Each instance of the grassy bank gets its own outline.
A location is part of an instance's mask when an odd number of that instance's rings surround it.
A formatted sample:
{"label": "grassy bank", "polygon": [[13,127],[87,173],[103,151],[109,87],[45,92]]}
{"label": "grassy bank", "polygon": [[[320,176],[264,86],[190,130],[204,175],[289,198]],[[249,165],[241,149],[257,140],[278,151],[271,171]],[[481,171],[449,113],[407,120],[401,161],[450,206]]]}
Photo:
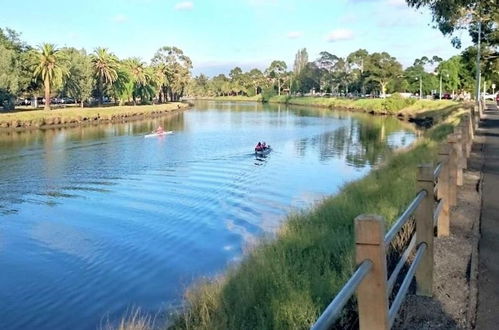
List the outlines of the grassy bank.
{"label": "grassy bank", "polygon": [[31,128],[41,128],[53,126],[64,126],[114,121],[127,120],[156,116],[188,107],[188,103],[182,103],[176,102],[166,104],[135,106],[117,106],[89,108],[69,108],[50,110],[39,110],[21,111],[5,113],[0,113],[0,129]]}
{"label": "grassy bank", "polygon": [[378,114],[385,114],[409,116],[416,116],[425,115],[428,111],[443,110],[453,108],[459,105],[456,102],[447,100],[428,100],[406,99],[396,96],[385,99],[343,99],[333,98],[311,97],[301,97],[275,96],[267,100],[272,103],[279,103],[295,105],[324,107],[327,108],[340,108],[365,112],[370,112]]}
{"label": "grassy bank", "polygon": [[259,102],[263,102],[263,98],[262,95],[258,95],[254,96],[228,96],[208,97],[200,97],[195,99],[204,100],[225,101],[248,101]]}
{"label": "grassy bank", "polygon": [[361,180],[346,185],[338,195],[326,199],[310,210],[290,215],[281,227],[275,238],[263,238],[259,244],[248,252],[241,263],[228,269],[222,277],[199,282],[185,293],[186,309],[175,317],[167,328],[178,329],[308,329],[347,280],[355,267],[353,257],[354,246],[353,219],[361,213],[372,213],[384,216],[388,227],[414,197],[416,190],[416,170],[418,164],[435,161],[439,144],[460,120],[457,110],[443,122],[432,128],[409,151],[392,154],[384,165]]}

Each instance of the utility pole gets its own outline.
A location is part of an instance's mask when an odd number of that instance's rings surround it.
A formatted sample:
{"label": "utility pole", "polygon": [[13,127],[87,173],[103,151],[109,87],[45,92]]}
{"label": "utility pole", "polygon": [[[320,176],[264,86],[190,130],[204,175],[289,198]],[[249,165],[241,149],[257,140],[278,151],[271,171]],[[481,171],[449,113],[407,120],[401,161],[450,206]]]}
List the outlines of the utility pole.
{"label": "utility pole", "polygon": [[442,74],[440,71],[440,84],[439,95],[439,99],[442,100]]}
{"label": "utility pole", "polygon": [[480,57],[481,47],[481,16],[480,18],[481,10],[480,1],[478,1],[477,15],[478,17],[478,33],[477,50],[477,54],[476,63],[477,67],[476,78],[476,102],[479,107],[480,107],[480,88],[481,84],[480,80],[481,76],[480,67],[480,61],[481,55]]}
{"label": "utility pole", "polygon": [[419,97],[421,101],[422,97],[422,92],[423,94],[422,87],[422,74],[420,77],[420,97]]}

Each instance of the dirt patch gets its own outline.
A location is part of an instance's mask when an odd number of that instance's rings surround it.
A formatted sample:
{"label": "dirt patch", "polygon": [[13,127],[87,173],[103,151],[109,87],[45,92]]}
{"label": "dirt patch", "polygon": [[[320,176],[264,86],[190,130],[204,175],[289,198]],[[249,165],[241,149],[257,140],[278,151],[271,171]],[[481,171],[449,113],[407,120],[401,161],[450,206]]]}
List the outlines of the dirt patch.
{"label": "dirt patch", "polygon": [[478,241],[476,231],[479,225],[481,199],[480,194],[481,169],[483,162],[481,140],[474,143],[472,154],[468,161],[469,168],[464,172],[464,185],[458,189],[458,206],[451,210],[451,236],[436,238],[435,243],[435,254],[434,295],[430,298],[417,296],[413,294],[408,295],[396,321],[394,329],[471,329],[474,323],[476,303],[476,246]]}

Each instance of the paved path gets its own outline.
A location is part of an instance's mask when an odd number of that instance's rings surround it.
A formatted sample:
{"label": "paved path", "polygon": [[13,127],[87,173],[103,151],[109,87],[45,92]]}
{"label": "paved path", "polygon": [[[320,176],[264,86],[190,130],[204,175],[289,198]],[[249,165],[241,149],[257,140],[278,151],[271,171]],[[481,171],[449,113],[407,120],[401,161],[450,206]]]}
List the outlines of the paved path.
{"label": "paved path", "polygon": [[486,111],[486,118],[481,122],[480,134],[485,135],[484,149],[485,161],[484,159],[483,178],[481,228],[481,237],[479,245],[479,265],[478,288],[478,300],[476,328],[480,330],[499,329],[499,111],[495,105],[489,105]]}

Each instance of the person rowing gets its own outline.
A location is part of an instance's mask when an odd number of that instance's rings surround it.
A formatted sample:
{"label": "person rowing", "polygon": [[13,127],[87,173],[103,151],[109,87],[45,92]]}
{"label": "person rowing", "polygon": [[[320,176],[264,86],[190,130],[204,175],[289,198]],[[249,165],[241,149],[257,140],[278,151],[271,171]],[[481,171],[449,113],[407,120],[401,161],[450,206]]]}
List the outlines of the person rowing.
{"label": "person rowing", "polygon": [[164,130],[160,124],[157,129],[152,132],[152,133],[159,134],[163,134],[164,132]]}

